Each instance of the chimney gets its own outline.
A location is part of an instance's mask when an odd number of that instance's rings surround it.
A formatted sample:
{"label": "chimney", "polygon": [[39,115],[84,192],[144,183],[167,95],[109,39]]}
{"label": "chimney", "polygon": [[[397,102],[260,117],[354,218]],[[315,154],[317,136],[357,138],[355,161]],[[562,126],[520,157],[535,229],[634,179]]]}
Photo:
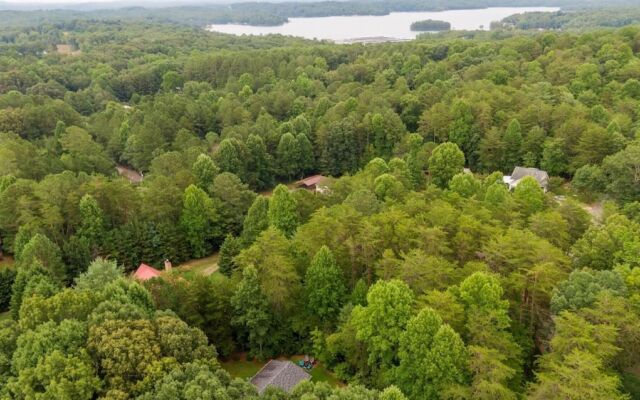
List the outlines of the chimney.
{"label": "chimney", "polygon": [[170,272],[172,269],[172,264],[169,259],[165,259],[164,262],[164,267],[165,271]]}

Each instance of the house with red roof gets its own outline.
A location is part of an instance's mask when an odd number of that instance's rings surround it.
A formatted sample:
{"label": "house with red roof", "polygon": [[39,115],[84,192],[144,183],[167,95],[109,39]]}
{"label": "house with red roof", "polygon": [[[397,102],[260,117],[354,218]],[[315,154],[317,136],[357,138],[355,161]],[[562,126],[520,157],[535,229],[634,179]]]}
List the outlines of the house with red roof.
{"label": "house with red roof", "polygon": [[140,281],[146,281],[161,275],[161,271],[158,270],[146,264],[142,263],[138,268],[133,275],[134,278]]}
{"label": "house with red roof", "polygon": [[327,179],[325,176],[319,175],[315,175],[308,177],[297,182],[296,183],[297,187],[317,192],[317,193],[324,194],[328,192],[328,189],[325,183]]}

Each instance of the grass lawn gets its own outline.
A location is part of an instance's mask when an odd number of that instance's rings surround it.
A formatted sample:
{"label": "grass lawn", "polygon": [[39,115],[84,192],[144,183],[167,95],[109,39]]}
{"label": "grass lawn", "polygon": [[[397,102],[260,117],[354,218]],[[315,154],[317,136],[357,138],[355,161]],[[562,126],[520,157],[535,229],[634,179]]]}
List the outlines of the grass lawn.
{"label": "grass lawn", "polygon": [[[332,386],[341,386],[342,382],[335,377],[332,372],[327,369],[321,364],[316,364],[310,372],[313,382],[326,382]],[[304,357],[300,355],[296,356],[291,356],[290,360],[297,364],[297,362],[303,359]]]}
{"label": "grass lawn", "polygon": [[218,269],[218,255],[217,253],[205,258],[192,260],[182,264],[174,268],[174,271],[177,271],[182,274],[196,274],[208,276],[217,273]]}
{"label": "grass lawn", "polygon": [[[221,366],[230,373],[231,377],[248,378],[253,377],[262,367],[267,362],[261,362],[253,360],[247,360],[246,356],[242,355],[236,359],[231,359],[227,361],[221,361]],[[321,365],[317,364],[310,372],[313,382],[326,382],[332,386],[341,386],[342,382],[335,377],[332,373]],[[303,359],[303,355],[298,355],[288,358],[284,357],[278,358],[281,360],[286,360],[288,359],[297,364],[297,362]]]}
{"label": "grass lawn", "polygon": [[245,379],[248,379],[254,376],[262,367],[265,363],[255,360],[251,361],[246,359],[244,355],[237,360],[231,359],[227,361],[221,362],[221,366],[233,377],[237,377]]}
{"label": "grass lawn", "polygon": [[11,319],[9,311],[6,312],[0,313],[0,321],[7,320]]}

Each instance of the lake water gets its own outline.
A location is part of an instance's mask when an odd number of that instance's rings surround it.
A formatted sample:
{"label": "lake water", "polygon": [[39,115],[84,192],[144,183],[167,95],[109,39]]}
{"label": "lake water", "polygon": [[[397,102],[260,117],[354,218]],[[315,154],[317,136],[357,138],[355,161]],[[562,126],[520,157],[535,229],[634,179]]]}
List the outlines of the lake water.
{"label": "lake water", "polygon": [[208,29],[212,31],[240,35],[244,34],[253,35],[278,34],[296,36],[311,39],[326,39],[341,42],[365,38],[383,38],[401,40],[414,39],[418,33],[410,30],[411,23],[422,20],[431,19],[450,22],[452,30],[474,30],[481,29],[488,30],[492,21],[497,21],[514,14],[537,11],[550,12],[558,11],[558,8],[548,7],[504,7],[500,8],[474,9],[470,10],[452,10],[437,12],[399,12],[381,16],[345,16],[302,18],[290,18],[288,23],[280,26],[271,26],[267,27],[235,24],[220,24],[210,25]]}

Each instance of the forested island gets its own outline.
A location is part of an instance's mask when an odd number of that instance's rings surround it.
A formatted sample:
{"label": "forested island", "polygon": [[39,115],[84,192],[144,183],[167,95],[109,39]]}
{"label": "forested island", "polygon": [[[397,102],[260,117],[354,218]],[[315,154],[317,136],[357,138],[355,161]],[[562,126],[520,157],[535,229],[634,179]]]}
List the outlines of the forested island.
{"label": "forested island", "polygon": [[428,32],[447,31],[451,30],[451,25],[449,22],[437,20],[428,19],[428,20],[417,21],[411,24],[410,29],[413,31]]}
{"label": "forested island", "polygon": [[[341,45],[281,36],[233,36],[204,31],[192,18],[176,14],[170,22],[152,15],[171,15],[168,8],[147,16],[142,9],[104,12],[0,12],[0,44],[0,399],[147,400],[157,399],[388,400],[636,399],[640,392],[640,25],[611,29],[527,32],[507,27],[491,32],[445,32],[399,43]],[[286,385],[268,376],[292,378]]]}

